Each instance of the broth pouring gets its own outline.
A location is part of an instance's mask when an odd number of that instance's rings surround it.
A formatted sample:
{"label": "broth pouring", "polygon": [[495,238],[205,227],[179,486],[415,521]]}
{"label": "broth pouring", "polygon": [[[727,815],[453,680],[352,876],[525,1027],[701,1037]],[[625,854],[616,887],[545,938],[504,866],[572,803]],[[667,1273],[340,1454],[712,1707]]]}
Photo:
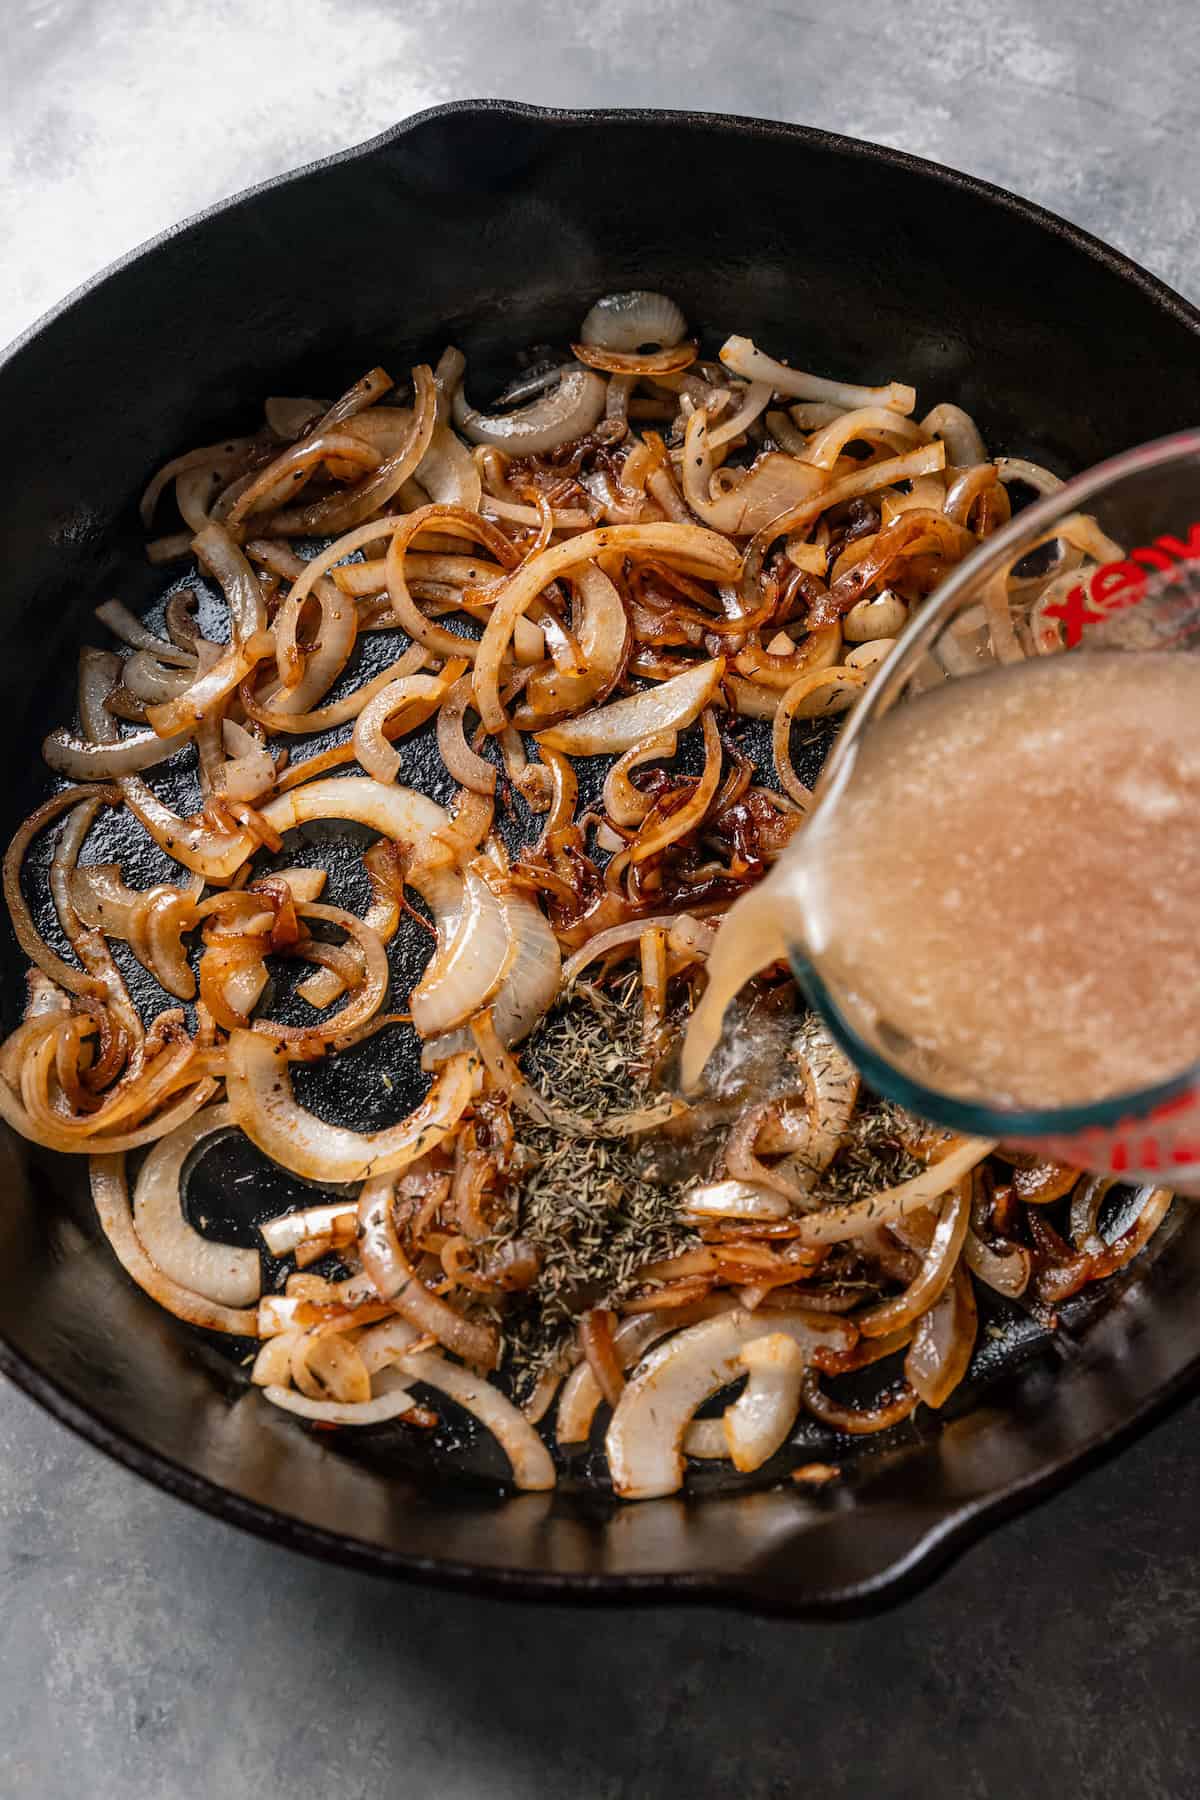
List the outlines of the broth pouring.
{"label": "broth pouring", "polygon": [[848,1022],[898,1064],[945,1092],[1004,1106],[1059,1107],[1111,1097],[1177,1074],[1200,1054],[1200,657],[1181,653],[1074,652],[946,683],[896,707],[863,736],[848,780],[831,803],[819,806],[765,882],[737,903],[721,926],[709,965],[709,985],[689,1029],[683,1063],[684,1086],[694,1084],[718,1036],[725,1007],[746,979],[792,950],[814,967]]}

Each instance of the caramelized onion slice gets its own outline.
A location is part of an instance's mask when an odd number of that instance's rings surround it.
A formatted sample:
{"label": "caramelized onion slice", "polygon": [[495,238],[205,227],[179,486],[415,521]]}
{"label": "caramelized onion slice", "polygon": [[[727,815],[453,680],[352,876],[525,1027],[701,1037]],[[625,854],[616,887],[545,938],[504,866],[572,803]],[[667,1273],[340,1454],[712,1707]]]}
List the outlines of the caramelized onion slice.
{"label": "caramelized onion slice", "polygon": [[538,734],[537,742],[572,755],[625,752],[662,733],[681,730],[693,723],[716,693],[725,671],[725,659],[720,657],[702,663],[661,683]]}
{"label": "caramelized onion slice", "polygon": [[232,1307],[250,1306],[257,1301],[262,1286],[258,1251],[220,1243],[201,1236],[187,1220],[183,1206],[182,1177],[186,1161],[207,1140],[234,1127],[228,1106],[220,1104],[197,1114],[151,1148],[137,1176],[134,1195],[134,1228],[148,1255],[170,1280],[208,1300]]}
{"label": "caramelized onion slice", "polygon": [[708,578],[730,581],[736,576],[739,559],[733,546],[723,537],[698,525],[671,522],[602,527],[545,549],[515,570],[501,590],[478,647],[475,665],[476,700],[481,719],[490,732],[500,731],[508,721],[499,698],[500,671],[517,621],[551,582],[607,554],[660,556],[690,570],[697,569]]}
{"label": "caramelized onion slice", "polygon": [[452,1057],[440,1071],[425,1099],[403,1121],[375,1132],[361,1133],[326,1123],[298,1104],[293,1096],[285,1046],[257,1032],[234,1029],[229,1038],[227,1086],[232,1117],[256,1146],[280,1165],[313,1181],[337,1183],[361,1181],[404,1168],[443,1141],[452,1131],[474,1096],[478,1079],[479,1061],[468,1054]]}
{"label": "caramelized onion slice", "polygon": [[189,1323],[210,1330],[250,1337],[258,1336],[256,1311],[236,1309],[208,1300],[171,1279],[147,1255],[135,1231],[130,1211],[124,1154],[93,1155],[90,1162],[92,1195],[99,1221],[120,1263],[136,1284],[165,1309]]}
{"label": "caramelized onion slice", "polygon": [[800,1310],[794,1312],[772,1312],[769,1317],[741,1311],[730,1312],[677,1333],[649,1355],[640,1371],[626,1386],[606,1433],[606,1450],[616,1492],[626,1499],[648,1498],[677,1492],[684,1477],[683,1437],[698,1407],[743,1372],[742,1352],[753,1339],[784,1333],[796,1344],[806,1364],[816,1349],[849,1350],[858,1334],[849,1320]]}
{"label": "caramelized onion slice", "polygon": [[431,1333],[439,1342],[477,1368],[495,1369],[500,1355],[499,1337],[493,1326],[469,1320],[424,1285],[405,1252],[395,1226],[392,1212],[395,1196],[395,1180],[384,1176],[367,1180],[360,1197],[358,1213],[360,1231],[359,1249],[364,1267],[381,1299],[393,1305],[400,1316],[419,1332]]}

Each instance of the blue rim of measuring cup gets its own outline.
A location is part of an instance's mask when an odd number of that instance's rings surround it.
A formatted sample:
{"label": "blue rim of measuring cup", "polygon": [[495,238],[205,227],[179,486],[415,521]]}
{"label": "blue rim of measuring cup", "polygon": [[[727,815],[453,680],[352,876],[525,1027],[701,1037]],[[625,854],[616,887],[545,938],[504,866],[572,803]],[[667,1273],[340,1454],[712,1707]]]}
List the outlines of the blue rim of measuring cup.
{"label": "blue rim of measuring cup", "polygon": [[[1200,1061],[1162,1082],[1083,1105],[1035,1109],[1003,1108],[963,1099],[927,1086],[899,1069],[870,1045],[846,1020],[819,974],[798,949],[789,951],[789,961],[805,996],[824,1019],[839,1045],[881,1095],[928,1119],[975,1136],[992,1138],[1069,1136],[1141,1120],[1200,1085]],[[1200,430],[1190,430],[1154,441],[1104,461],[1029,507],[972,553],[941,586],[931,605],[918,614],[879,669],[875,679],[885,697],[908,665],[913,647],[928,649],[964,594],[1026,538],[1039,533],[1103,489],[1127,477],[1200,455]],[[855,710],[837,741],[826,768],[818,803],[849,780],[859,739],[869,727],[868,716]]]}

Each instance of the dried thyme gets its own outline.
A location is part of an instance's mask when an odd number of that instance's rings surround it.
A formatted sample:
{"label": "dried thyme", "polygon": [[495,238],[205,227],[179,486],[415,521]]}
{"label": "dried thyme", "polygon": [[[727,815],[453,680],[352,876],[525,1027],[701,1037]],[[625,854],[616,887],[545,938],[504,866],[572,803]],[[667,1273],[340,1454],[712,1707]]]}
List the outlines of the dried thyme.
{"label": "dried thyme", "polygon": [[[580,1314],[589,1306],[623,1299],[638,1285],[639,1270],[696,1242],[696,1234],[682,1221],[680,1189],[651,1180],[645,1150],[626,1139],[564,1137],[558,1130],[526,1126],[519,1141],[535,1161],[510,1196],[510,1214],[488,1248],[518,1239],[535,1247],[541,1264],[538,1281],[528,1293],[510,1297],[498,1319],[504,1338],[506,1363],[523,1387],[556,1363],[573,1335]],[[640,1020],[636,1009],[583,985],[551,1012],[531,1043],[524,1062],[534,1083],[560,1103],[596,1119],[637,1106],[649,1098],[648,1074],[641,1059]]]}
{"label": "dried thyme", "polygon": [[899,1108],[887,1102],[861,1102],[844,1141],[814,1187],[814,1199],[821,1204],[833,1204],[859,1199],[906,1181],[921,1172],[925,1165],[908,1149],[903,1139],[916,1123]]}

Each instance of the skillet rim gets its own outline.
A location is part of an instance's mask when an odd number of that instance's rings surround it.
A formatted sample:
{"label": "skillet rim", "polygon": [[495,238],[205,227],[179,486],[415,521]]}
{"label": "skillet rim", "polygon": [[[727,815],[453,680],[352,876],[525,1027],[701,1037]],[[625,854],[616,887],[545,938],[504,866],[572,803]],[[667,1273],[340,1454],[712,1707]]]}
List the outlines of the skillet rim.
{"label": "skillet rim", "polygon": [[[859,1581],[791,1582],[774,1565],[770,1569],[594,1573],[492,1567],[408,1553],[318,1526],[244,1497],[149,1447],[79,1404],[0,1335],[0,1372],[65,1427],[132,1472],[209,1515],[285,1548],[358,1570],[513,1599],[607,1603],[689,1602],[813,1620],[873,1611],[923,1585],[993,1526],[1033,1505],[1095,1466],[1185,1397],[1200,1369],[1200,1348],[1130,1410],[1094,1432],[1082,1444],[1003,1486],[965,1500],[915,1506],[905,1545],[882,1567]],[[175,240],[287,183],[368,159],[429,124],[488,115],[558,126],[638,124],[780,141],[879,164],[1017,215],[1116,275],[1200,340],[1200,309],[1115,247],[1053,212],[993,183],[908,152],[804,125],[735,114],[652,108],[552,108],[494,98],[458,100],[423,109],[365,141],[252,185],[162,230],[84,280],[0,350],[0,376],[31,344],[114,276],[128,270]]]}

